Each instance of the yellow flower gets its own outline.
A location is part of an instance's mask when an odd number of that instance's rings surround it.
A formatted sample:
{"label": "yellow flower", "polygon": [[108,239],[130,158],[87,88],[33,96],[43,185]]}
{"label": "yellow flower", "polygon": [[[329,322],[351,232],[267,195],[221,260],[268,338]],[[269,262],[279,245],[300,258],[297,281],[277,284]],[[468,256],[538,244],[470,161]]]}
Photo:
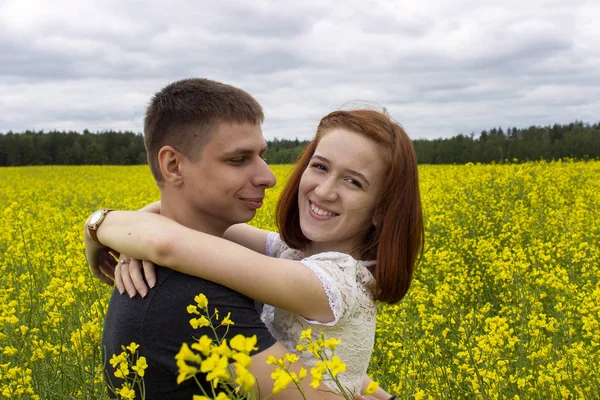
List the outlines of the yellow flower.
{"label": "yellow flower", "polygon": [[331,360],[326,361],[326,365],[329,370],[330,370],[331,374],[334,378],[338,373],[347,371],[346,370],[346,364],[342,362],[338,356],[333,356]]}
{"label": "yellow flower", "polygon": [[194,362],[198,364],[202,363],[202,358],[197,354],[192,351],[191,350],[187,344],[188,343],[183,343],[181,346],[180,350],[175,357],[176,360],[180,360]]}
{"label": "yellow flower", "polygon": [[135,352],[139,347],[139,345],[134,342],[131,342],[129,346],[127,346],[127,351],[128,349],[131,353],[132,354],[136,353]]}
{"label": "yellow flower", "polygon": [[234,322],[230,319],[231,313],[232,312],[229,312],[226,317],[222,320],[221,325],[234,325]]}
{"label": "yellow flower", "polygon": [[205,295],[204,294],[200,294],[194,297],[194,301],[197,303],[198,307],[202,309],[206,309],[208,305],[208,301]]}
{"label": "yellow flower", "polygon": [[205,327],[211,325],[205,316],[201,316],[200,318],[193,318],[190,320],[190,324],[194,329],[198,329],[200,327]]}
{"label": "yellow flower", "polygon": [[425,396],[425,392],[421,389],[419,389],[414,395],[414,399],[417,400],[422,400]]}
{"label": "yellow flower", "polygon": [[301,333],[300,339],[306,339],[310,340],[312,335],[312,330],[310,327],[309,329],[303,330]]}
{"label": "yellow flower", "polygon": [[327,347],[328,348],[332,351],[334,351],[336,347],[342,341],[339,339],[331,338],[329,339],[328,339],[324,342],[323,347]]}
{"label": "yellow flower", "polygon": [[190,378],[198,373],[198,369],[187,364],[186,364],[185,360],[181,359],[178,359],[176,363],[178,368],[178,371],[177,384],[179,384],[185,380],[189,379]]}
{"label": "yellow flower", "polygon": [[307,349],[308,351],[313,352],[314,357],[318,359],[322,359],[322,357],[320,353],[321,349],[321,347],[318,341],[314,341],[314,342],[309,343]]}
{"label": "yellow flower", "polygon": [[295,354],[291,353],[287,353],[285,356],[287,361],[291,364],[293,364],[299,360],[299,356],[298,356]]}
{"label": "yellow flower", "polygon": [[210,339],[207,335],[203,335],[199,340],[198,338],[198,342],[191,344],[191,348],[200,352],[205,356],[207,356],[210,354],[212,345],[212,339]]}
{"label": "yellow flower", "polygon": [[117,388],[115,391],[122,399],[126,399],[130,400],[135,398],[135,392],[126,381],[121,388]]}
{"label": "yellow flower", "polygon": [[285,360],[283,357],[276,359],[273,355],[269,355],[267,360],[266,363],[270,365],[275,365],[281,368],[284,368],[285,366]]}
{"label": "yellow flower", "polygon": [[145,373],[145,370],[148,366],[146,360],[147,359],[143,356],[136,361],[136,365],[132,367],[132,370],[136,371],[137,373],[140,377],[144,377]]}
{"label": "yellow flower", "polygon": [[314,388],[315,388],[319,387],[323,379],[323,373],[327,372],[326,371],[323,362],[317,362],[315,367],[311,368],[310,373],[311,373],[312,381],[310,385]]}
{"label": "yellow flower", "polygon": [[116,368],[118,364],[127,360],[126,352],[125,354],[124,352],[118,355],[115,354],[114,353],[109,361],[109,362],[113,368]]}
{"label": "yellow flower", "polygon": [[283,370],[278,368],[271,374],[271,378],[274,379],[273,393],[276,394],[280,392],[286,388],[292,382],[292,378],[287,372]]}
{"label": "yellow flower", "polygon": [[200,315],[199,310],[198,312],[198,307],[195,305],[188,305],[187,307],[187,311],[189,314],[193,314]]}
{"label": "yellow flower", "polygon": [[307,349],[306,345],[298,343],[296,346],[296,350],[299,351],[306,351]]}
{"label": "yellow flower", "polygon": [[252,351],[259,349],[256,347],[257,339],[256,334],[249,338],[247,338],[242,335],[237,335],[230,340],[230,346],[231,348],[243,353],[248,354]]}
{"label": "yellow flower", "polygon": [[236,374],[236,378],[235,383],[239,385],[246,392],[250,392],[254,386],[256,381],[254,375],[251,373],[243,366],[239,363],[235,363]]}
{"label": "yellow flower", "polygon": [[373,381],[371,382],[370,382],[366,389],[364,393],[365,395],[369,395],[374,393],[377,392],[379,387],[377,382]]}
{"label": "yellow flower", "polygon": [[249,368],[251,364],[251,358],[249,355],[242,353],[237,353],[232,356],[232,357],[235,361],[241,365],[246,368]]}
{"label": "yellow flower", "polygon": [[227,342],[225,338],[218,347],[213,347],[212,351],[222,356],[230,358],[232,354],[232,351],[227,344]]}
{"label": "yellow flower", "polygon": [[[205,380],[213,382],[213,387],[216,387],[219,381],[225,381],[230,380],[231,376],[228,369],[229,362],[227,357],[221,357],[217,362],[212,364],[212,369],[207,375]],[[207,370],[203,370],[202,366],[203,368],[204,361],[201,365],[201,372],[208,372]]]}
{"label": "yellow flower", "polygon": [[305,378],[307,374],[307,370],[306,369],[302,367],[300,370],[298,375],[300,380],[304,379]]}
{"label": "yellow flower", "polygon": [[17,349],[11,346],[6,346],[4,349],[3,354],[8,355],[6,356],[11,356],[17,353],[18,351]]}
{"label": "yellow flower", "polygon": [[122,379],[125,379],[129,374],[129,367],[127,362],[121,362],[119,365],[118,369],[114,372],[115,377]]}

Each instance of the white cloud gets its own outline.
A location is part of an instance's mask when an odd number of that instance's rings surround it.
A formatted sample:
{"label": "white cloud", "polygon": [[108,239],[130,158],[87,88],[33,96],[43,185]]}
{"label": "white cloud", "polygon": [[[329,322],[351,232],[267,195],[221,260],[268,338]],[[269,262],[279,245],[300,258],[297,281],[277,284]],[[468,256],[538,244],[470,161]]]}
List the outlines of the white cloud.
{"label": "white cloud", "polygon": [[207,77],[236,85],[255,95],[265,108],[267,120],[263,129],[267,137],[310,138],[321,116],[354,100],[364,100],[385,106],[413,137],[433,138],[486,129],[497,125],[522,127],[534,124],[565,123],[577,119],[597,123],[600,113],[600,4],[596,1],[560,1],[556,0],[518,1],[464,0],[392,2],[388,0],[316,1],[291,2],[216,0],[198,2],[176,1],[57,1],[9,0],[0,4],[0,131],[34,129],[115,129],[141,131],[144,109],[152,94],[170,81],[193,76]]}

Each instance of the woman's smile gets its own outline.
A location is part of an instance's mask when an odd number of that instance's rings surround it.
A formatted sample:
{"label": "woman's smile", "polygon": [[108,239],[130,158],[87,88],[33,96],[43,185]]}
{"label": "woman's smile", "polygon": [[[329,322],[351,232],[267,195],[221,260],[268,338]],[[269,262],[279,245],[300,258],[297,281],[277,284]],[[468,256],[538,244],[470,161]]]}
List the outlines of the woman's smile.
{"label": "woman's smile", "polygon": [[310,206],[311,216],[319,220],[328,220],[332,218],[341,215],[328,209],[322,205],[314,202],[310,200],[308,200]]}

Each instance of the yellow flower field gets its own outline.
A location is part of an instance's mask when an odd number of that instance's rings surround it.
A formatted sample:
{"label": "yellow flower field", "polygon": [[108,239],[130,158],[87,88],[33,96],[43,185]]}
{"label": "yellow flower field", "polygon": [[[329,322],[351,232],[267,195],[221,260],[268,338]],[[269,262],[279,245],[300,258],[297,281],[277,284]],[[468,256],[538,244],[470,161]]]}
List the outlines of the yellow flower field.
{"label": "yellow flower field", "polygon": [[[419,167],[426,225],[426,249],[408,296],[396,306],[381,306],[378,319],[377,338],[369,372],[382,387],[404,399],[596,399],[600,397],[600,181],[600,162],[561,161],[503,165],[423,166]],[[100,336],[110,288],[92,278],[87,269],[81,240],[83,221],[100,206],[134,210],[159,197],[148,167],[33,167],[0,169],[0,398],[79,399],[107,398],[101,375]],[[272,216],[278,193],[292,166],[273,166],[279,182],[277,188],[270,191],[265,205],[252,224],[273,230]]]}

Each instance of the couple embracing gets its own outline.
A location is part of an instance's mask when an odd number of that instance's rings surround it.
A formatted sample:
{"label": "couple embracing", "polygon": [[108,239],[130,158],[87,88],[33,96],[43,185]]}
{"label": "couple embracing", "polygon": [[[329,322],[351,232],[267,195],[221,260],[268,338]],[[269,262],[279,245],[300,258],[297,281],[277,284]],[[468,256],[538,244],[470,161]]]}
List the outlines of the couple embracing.
{"label": "couple embracing", "polygon": [[[206,295],[210,306],[235,321],[226,332],[228,340],[238,334],[257,337],[256,349],[252,354],[252,371],[263,396],[274,386],[270,375],[276,367],[265,362],[271,354],[277,358],[295,350],[302,331],[311,328],[313,335],[341,339],[335,353],[348,367],[337,376],[342,385],[358,396],[372,380],[366,374],[375,339],[376,301],[395,304],[405,296],[423,248],[423,224],[415,151],[405,131],[385,113],[372,110],[335,111],[321,119],[314,138],[296,164],[278,202],[275,215],[278,234],[246,225],[261,206],[266,190],[274,186],[275,178],[263,158],[266,146],[261,129],[263,110],[256,100],[241,89],[206,79],[186,79],[166,86],[154,96],[145,114],[144,137],[149,166],[160,190],[161,200],[144,208],[149,212],[98,210],[87,220],[85,232],[86,255],[93,274],[108,283],[117,282],[106,315],[102,346],[105,357],[121,352],[121,345],[137,342],[148,364],[144,379],[146,399],[190,399],[201,392],[193,379],[178,384],[175,356],[183,343],[212,332],[206,327],[192,328],[186,308],[200,292]],[[326,380],[316,389],[302,383],[307,399],[337,399]],[[292,371],[314,366],[316,359],[308,352],[298,352],[301,361],[292,366]],[[291,387],[272,396],[276,399],[302,399],[300,392]],[[107,362],[104,376],[112,387],[120,386]],[[380,389],[371,397],[386,400],[394,397]],[[122,255],[116,266],[108,251],[116,251]]]}

